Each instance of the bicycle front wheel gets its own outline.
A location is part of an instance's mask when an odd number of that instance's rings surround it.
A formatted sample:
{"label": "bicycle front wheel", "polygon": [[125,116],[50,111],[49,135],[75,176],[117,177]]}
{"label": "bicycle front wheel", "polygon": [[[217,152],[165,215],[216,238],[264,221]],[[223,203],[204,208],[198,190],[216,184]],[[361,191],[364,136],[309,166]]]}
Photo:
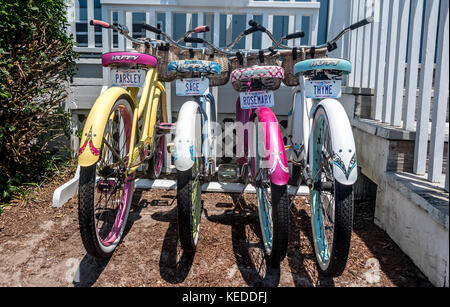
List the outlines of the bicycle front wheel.
{"label": "bicycle front wheel", "polygon": [[192,167],[185,171],[177,171],[177,203],[178,225],[178,232],[181,246],[184,251],[190,253],[195,252],[199,236],[200,224],[202,207],[201,192],[201,186],[202,186],[200,178],[202,170],[202,159],[200,155],[201,147],[201,130],[200,115],[195,120],[195,135],[191,153],[194,163]]}
{"label": "bicycle front wheel", "polygon": [[353,218],[353,191],[352,186],[344,185],[335,180],[333,173],[333,153],[330,126],[324,109],[319,106],[314,117],[311,149],[312,151],[311,171],[313,180],[313,187],[311,191],[311,218],[313,239],[316,257],[321,271],[326,275],[331,276],[338,276],[342,274],[345,268],[347,262],[351,238]]}
{"label": "bicycle front wheel", "polygon": [[87,167],[81,167],[80,172],[78,203],[78,211],[80,231],[83,244],[89,255],[98,258],[106,258],[110,256],[121,240],[126,223],[132,200],[134,175],[125,175],[125,167],[128,161],[133,115],[133,110],[128,100],[122,98],[117,100],[111,110],[105,129],[98,162],[94,165]]}

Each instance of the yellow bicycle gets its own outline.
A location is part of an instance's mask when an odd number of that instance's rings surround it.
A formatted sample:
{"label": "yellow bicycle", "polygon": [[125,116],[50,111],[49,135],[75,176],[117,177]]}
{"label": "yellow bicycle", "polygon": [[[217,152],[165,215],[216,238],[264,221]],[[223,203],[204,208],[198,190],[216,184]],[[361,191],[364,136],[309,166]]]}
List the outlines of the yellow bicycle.
{"label": "yellow bicycle", "polygon": [[[163,84],[158,80],[157,59],[148,54],[129,52],[111,52],[102,55],[102,65],[111,68],[111,82],[113,86],[104,91],[96,100],[88,116],[83,130],[78,157],[80,172],[78,203],[79,223],[82,240],[86,250],[92,257],[105,258],[110,256],[121,239],[131,205],[136,170],[142,165],[149,177],[157,178],[161,172],[164,154],[164,135],[170,127],[166,110],[166,92]],[[149,44],[149,42],[130,37],[128,29],[121,25],[111,25],[103,21],[91,20],[90,24],[117,31],[137,44]],[[142,88],[139,102],[138,95]]]}

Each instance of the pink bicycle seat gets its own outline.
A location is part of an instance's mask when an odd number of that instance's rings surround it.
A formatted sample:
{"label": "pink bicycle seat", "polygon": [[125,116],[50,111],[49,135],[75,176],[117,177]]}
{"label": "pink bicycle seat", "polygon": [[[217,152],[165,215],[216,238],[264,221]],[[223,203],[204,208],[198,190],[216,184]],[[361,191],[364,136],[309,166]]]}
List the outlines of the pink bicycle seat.
{"label": "pink bicycle seat", "polygon": [[155,68],[157,67],[157,60],[154,56],[147,54],[128,52],[113,52],[109,53],[102,54],[102,66],[107,67],[116,64],[131,63],[143,65]]}
{"label": "pink bicycle seat", "polygon": [[256,79],[271,78],[283,80],[284,78],[284,68],[277,66],[254,66],[248,68],[238,69],[234,70],[231,74],[231,82],[234,82],[243,80]]}

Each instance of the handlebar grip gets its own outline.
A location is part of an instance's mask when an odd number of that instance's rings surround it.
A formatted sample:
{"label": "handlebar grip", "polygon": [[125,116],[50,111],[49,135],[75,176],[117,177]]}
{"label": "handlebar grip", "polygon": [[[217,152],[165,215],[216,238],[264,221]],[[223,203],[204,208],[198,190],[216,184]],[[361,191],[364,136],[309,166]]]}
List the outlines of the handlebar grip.
{"label": "handlebar grip", "polygon": [[299,38],[303,38],[305,35],[306,34],[302,31],[294,33],[291,34],[289,34],[284,38],[287,40]]}
{"label": "handlebar grip", "polygon": [[262,32],[266,32],[266,28],[260,24],[258,24],[257,29]]}
{"label": "handlebar grip", "polygon": [[248,24],[249,24],[249,26],[253,27],[257,27],[258,25],[258,23],[256,21],[252,20],[250,20]]}
{"label": "handlebar grip", "polygon": [[244,35],[248,35],[258,31],[260,30],[256,27],[251,27],[253,28],[250,28],[244,31]]}
{"label": "handlebar grip", "polygon": [[94,20],[90,20],[90,25],[92,26],[96,26],[94,25],[100,26],[104,28],[110,28],[110,24],[104,21],[98,20],[92,19]]}
{"label": "handlebar grip", "polygon": [[184,42],[189,43],[204,43],[204,40],[202,38],[190,37],[186,37],[185,39],[184,37]]}
{"label": "handlebar grip", "polygon": [[254,28],[258,29],[256,31],[266,32],[266,28],[260,24],[253,20],[250,20],[248,24],[253,28]]}
{"label": "handlebar grip", "polygon": [[142,28],[146,30],[150,31],[156,34],[161,34],[162,32],[161,30],[154,27],[150,25],[144,23],[143,25],[142,23]]}
{"label": "handlebar grip", "polygon": [[210,32],[208,31],[210,31],[210,27],[208,26],[200,26],[196,27],[193,31],[196,33]]}
{"label": "handlebar grip", "polygon": [[369,17],[367,18],[362,20],[350,26],[351,31],[356,29],[364,26],[373,22],[374,20],[374,18],[373,17]]}

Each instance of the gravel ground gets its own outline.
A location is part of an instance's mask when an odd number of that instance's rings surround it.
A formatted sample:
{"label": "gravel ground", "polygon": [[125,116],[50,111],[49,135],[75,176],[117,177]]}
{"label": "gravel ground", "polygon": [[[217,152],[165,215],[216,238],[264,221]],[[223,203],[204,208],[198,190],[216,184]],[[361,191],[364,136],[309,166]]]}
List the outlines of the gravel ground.
{"label": "gravel ground", "polygon": [[176,191],[155,190],[135,192],[124,239],[110,259],[103,261],[97,261],[86,254],[79,233],[76,196],[61,208],[52,208],[51,201],[54,189],[70,178],[71,174],[65,174],[33,192],[28,203],[18,201],[15,205],[8,207],[0,217],[0,286],[205,286],[290,286],[311,287],[317,286],[360,287],[427,287],[431,285],[426,278],[392,240],[378,227],[373,223],[373,205],[362,203],[355,204],[355,215],[350,254],[346,270],[342,276],[332,279],[321,276],[318,272],[313,252],[308,197],[297,197],[291,208],[291,233],[288,254],[279,269],[268,269],[264,260],[255,205],[256,200],[253,195],[246,195],[244,209],[234,210],[237,194],[203,193],[204,208],[197,251],[193,257],[183,253],[177,240],[176,201],[171,204]]}

